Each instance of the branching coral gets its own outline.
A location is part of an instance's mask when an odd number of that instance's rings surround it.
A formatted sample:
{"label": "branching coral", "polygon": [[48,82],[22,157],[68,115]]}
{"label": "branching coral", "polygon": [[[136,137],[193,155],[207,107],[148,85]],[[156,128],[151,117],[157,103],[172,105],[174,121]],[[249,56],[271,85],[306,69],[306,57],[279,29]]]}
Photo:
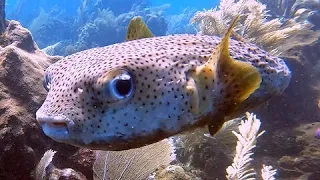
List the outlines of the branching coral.
{"label": "branching coral", "polygon": [[263,48],[274,54],[275,54],[277,49],[283,42],[286,38],[293,34],[295,34],[302,30],[310,28],[310,26],[303,24],[292,22],[285,24],[281,23],[280,19],[276,18],[271,20],[268,19],[269,16],[266,6],[256,0],[241,0],[237,1],[233,0],[221,0],[219,10],[216,8],[204,11],[197,12],[191,20],[191,22],[198,25],[201,34],[210,35],[222,35],[225,31],[231,21],[239,14],[241,15],[240,23],[236,26],[235,31],[247,40],[258,45]]}
{"label": "branching coral", "polygon": [[55,49],[59,44],[60,46],[61,42],[58,42],[54,44],[46,47],[47,48],[40,49],[47,54],[52,56],[53,55],[55,54]]}
{"label": "branching coral", "polygon": [[[233,131],[233,133],[237,138],[238,140],[236,148],[236,154],[234,158],[232,166],[230,166],[226,169],[227,173],[227,179],[232,180],[251,180],[255,179],[255,170],[251,167],[250,163],[252,160],[251,156],[254,155],[252,151],[255,146],[257,138],[265,132],[263,131],[259,133],[259,129],[261,124],[260,120],[255,117],[257,116],[252,113],[246,113],[247,120],[241,121],[241,125],[239,127],[239,133]],[[262,176],[264,180],[272,180],[276,172],[275,170],[272,170],[272,167],[263,165]]]}
{"label": "branching coral", "polygon": [[51,163],[55,153],[56,153],[56,151],[50,150],[46,151],[45,153],[38,164],[35,172],[35,178],[36,180],[40,180],[44,179],[46,175],[46,171],[49,166]]}
{"label": "branching coral", "polygon": [[193,16],[196,11],[196,9],[190,8],[185,8],[180,14],[174,15],[170,15],[166,17],[166,19],[168,23],[168,28],[166,34],[181,34],[183,33],[194,34],[196,29],[195,28],[193,24],[188,23]]}
{"label": "branching coral", "polygon": [[38,16],[32,21],[28,28],[32,33],[37,33],[37,32],[42,26],[46,24],[49,18],[49,16],[50,14],[45,12],[43,9],[41,9]]}
{"label": "branching coral", "polygon": [[276,174],[276,170],[271,167],[273,166],[269,166],[263,165],[263,167],[261,171],[261,175],[263,179],[264,180],[275,180],[274,175]]}

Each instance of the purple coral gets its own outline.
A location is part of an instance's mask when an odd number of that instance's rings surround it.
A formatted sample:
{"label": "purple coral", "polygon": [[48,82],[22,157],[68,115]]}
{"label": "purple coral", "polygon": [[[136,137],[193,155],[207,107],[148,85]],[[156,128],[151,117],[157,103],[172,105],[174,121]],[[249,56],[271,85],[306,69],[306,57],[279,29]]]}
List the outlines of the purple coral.
{"label": "purple coral", "polygon": [[319,127],[316,131],[315,136],[316,138],[320,139],[320,129]]}

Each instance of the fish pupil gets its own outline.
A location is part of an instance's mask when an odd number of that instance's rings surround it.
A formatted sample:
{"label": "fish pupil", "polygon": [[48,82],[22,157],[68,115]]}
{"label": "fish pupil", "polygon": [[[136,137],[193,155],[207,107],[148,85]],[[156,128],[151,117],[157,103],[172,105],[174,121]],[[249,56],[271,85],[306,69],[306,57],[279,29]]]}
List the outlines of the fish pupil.
{"label": "fish pupil", "polygon": [[128,95],[130,92],[132,87],[132,83],[131,79],[127,79],[129,80],[117,80],[116,85],[116,89],[119,94],[119,95],[124,96]]}

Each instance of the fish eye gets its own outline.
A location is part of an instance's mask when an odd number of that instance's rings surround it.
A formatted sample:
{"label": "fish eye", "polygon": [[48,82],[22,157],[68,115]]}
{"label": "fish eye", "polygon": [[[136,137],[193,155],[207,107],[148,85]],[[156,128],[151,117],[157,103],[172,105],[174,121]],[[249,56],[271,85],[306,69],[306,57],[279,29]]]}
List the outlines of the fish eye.
{"label": "fish eye", "polygon": [[48,73],[45,73],[44,80],[43,81],[43,85],[47,92],[48,91],[49,91],[51,87],[51,78]]}
{"label": "fish eye", "polygon": [[109,85],[110,90],[112,95],[114,96],[118,99],[121,99],[119,100],[126,98],[132,94],[133,92],[133,81],[130,74],[128,73],[125,73],[118,75],[112,79]]}
{"label": "fish eye", "polygon": [[102,94],[102,95],[105,100],[111,103],[114,102],[126,100],[133,96],[135,87],[134,85],[134,81],[133,77],[130,72],[126,70],[121,68],[116,68],[118,69],[113,69],[103,74],[102,75],[101,77],[97,79],[96,89],[103,93]]}

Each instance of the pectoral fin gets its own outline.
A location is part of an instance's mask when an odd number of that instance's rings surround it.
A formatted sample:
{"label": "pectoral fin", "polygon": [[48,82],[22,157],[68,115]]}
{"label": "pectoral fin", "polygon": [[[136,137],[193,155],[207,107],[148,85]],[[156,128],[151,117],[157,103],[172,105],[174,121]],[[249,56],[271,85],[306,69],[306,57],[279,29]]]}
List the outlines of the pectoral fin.
{"label": "pectoral fin", "polygon": [[236,24],[240,16],[237,16],[231,24],[228,30],[218,46],[216,48],[207,62],[201,66],[197,67],[196,72],[198,83],[197,87],[203,87],[203,84],[207,83],[204,79],[211,79],[214,83],[214,92],[213,111],[211,112],[212,118],[208,123],[209,129],[211,135],[215,134],[222,126],[226,120],[225,121],[225,117],[233,113],[241,103],[249,97],[255,90],[259,88],[262,79],[258,70],[248,62],[239,61],[232,58],[229,54],[229,41],[231,33],[233,28]]}

